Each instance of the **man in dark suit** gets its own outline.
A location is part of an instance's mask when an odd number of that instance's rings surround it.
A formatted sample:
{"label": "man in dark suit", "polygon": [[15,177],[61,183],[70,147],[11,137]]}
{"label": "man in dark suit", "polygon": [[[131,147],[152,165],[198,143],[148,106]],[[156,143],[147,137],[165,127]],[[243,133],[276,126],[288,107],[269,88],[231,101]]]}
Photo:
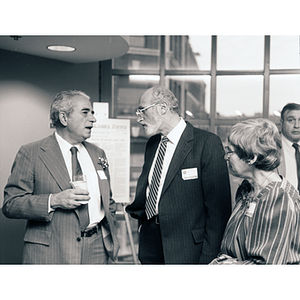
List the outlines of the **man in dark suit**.
{"label": "man in dark suit", "polygon": [[[212,133],[198,129],[182,119],[179,114],[178,101],[170,90],[162,86],[157,86],[147,90],[141,95],[139,108],[137,112],[138,121],[144,128],[147,135],[152,136],[147,142],[143,169],[137,184],[135,200],[126,207],[126,211],[139,220],[140,229],[139,258],[142,264],[207,264],[218,254],[224,229],[231,212],[231,199],[228,172],[224,156],[223,146],[219,137]],[[165,153],[163,156],[158,149],[164,144],[165,137],[167,137]]]}
{"label": "man in dark suit", "polygon": [[[52,122],[56,129],[54,134],[44,139],[21,147],[14,161],[11,174],[4,190],[3,214],[9,218],[28,219],[24,240],[23,263],[31,264],[106,264],[109,258],[115,260],[119,248],[119,244],[116,236],[115,217],[115,203],[111,197],[110,180],[107,164],[100,164],[106,160],[105,152],[98,147],[85,141],[91,136],[91,132],[95,119],[89,96],[79,91],[65,91],[57,94],[52,104],[50,113]],[[72,188],[71,179],[76,170],[72,169],[75,164],[73,158],[80,172],[87,176],[87,190],[79,188]],[[70,151],[75,146],[74,154]]]}

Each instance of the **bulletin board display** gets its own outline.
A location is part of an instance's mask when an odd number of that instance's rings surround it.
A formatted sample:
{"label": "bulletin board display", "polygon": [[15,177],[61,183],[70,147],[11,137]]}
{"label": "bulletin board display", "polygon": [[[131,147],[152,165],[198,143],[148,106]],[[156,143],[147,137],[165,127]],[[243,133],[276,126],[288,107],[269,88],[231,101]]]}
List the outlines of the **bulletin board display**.
{"label": "bulletin board display", "polygon": [[105,151],[108,161],[111,180],[111,187],[113,195],[112,198],[119,203],[129,203],[130,199],[130,119],[111,119],[107,117],[106,108],[108,111],[108,107],[106,103],[94,103],[94,107],[93,107],[97,121],[93,127],[91,136],[87,141],[97,145]]}

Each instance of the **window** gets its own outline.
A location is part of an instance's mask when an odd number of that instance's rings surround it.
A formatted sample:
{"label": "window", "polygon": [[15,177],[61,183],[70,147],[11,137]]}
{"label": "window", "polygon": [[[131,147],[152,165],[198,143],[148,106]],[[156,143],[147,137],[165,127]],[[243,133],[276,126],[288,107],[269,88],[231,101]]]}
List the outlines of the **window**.
{"label": "window", "polygon": [[[202,126],[211,131],[217,133],[219,125],[230,126],[244,118],[260,117],[273,118],[273,111],[278,110],[288,102],[299,101],[299,77],[300,73],[299,60],[299,36],[191,36],[130,36],[130,49],[126,55],[113,60],[111,72],[112,78],[111,100],[113,108],[112,117],[124,117],[132,119],[133,125],[135,121],[135,113],[140,94],[146,89],[158,83],[168,86],[180,100],[182,116],[198,127]],[[108,85],[102,88],[111,89]]]}
{"label": "window", "polygon": [[166,48],[166,69],[171,70],[210,70],[211,56],[211,36],[171,36],[166,38],[165,46]]}
{"label": "window", "polygon": [[247,75],[247,76],[236,75],[234,76],[221,76],[217,78],[217,87],[216,91],[217,95],[216,101],[217,113],[217,118],[222,119],[230,117],[230,118],[253,117],[262,117],[263,97],[263,76],[256,75],[254,76]]}
{"label": "window", "polygon": [[217,66],[218,70],[263,70],[264,46],[264,36],[218,36],[217,41]]}
{"label": "window", "polygon": [[274,122],[279,123],[280,119],[280,111],[284,105],[290,102],[294,102],[299,103],[300,101],[300,75],[295,74],[289,75],[270,75],[270,103],[269,114],[271,119],[272,117]]}
{"label": "window", "polygon": [[159,50],[160,40],[159,36],[130,36],[130,48],[126,54],[120,57],[113,60],[113,69],[132,70],[159,70],[159,58],[160,54]]}
{"label": "window", "polygon": [[271,59],[270,64],[271,69],[300,69],[299,58],[299,36],[271,36],[270,55]]}

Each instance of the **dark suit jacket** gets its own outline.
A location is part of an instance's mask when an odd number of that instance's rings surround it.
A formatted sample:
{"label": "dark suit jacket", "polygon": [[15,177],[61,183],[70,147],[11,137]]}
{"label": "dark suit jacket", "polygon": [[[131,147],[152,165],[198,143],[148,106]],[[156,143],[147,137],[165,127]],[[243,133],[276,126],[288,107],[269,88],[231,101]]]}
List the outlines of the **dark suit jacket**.
{"label": "dark suit jacket", "polygon": [[[31,264],[78,264],[81,260],[80,228],[77,209],[73,210],[56,209],[54,212],[48,213],[48,202],[49,194],[53,193],[57,193],[71,188],[69,175],[59,146],[54,135],[52,135],[44,139],[21,147],[12,166],[12,171],[7,184],[4,190],[4,195],[3,214],[9,218],[28,219],[24,240],[23,262]],[[99,185],[101,197],[107,220],[107,229],[109,229],[111,234],[106,241],[111,242],[107,244],[111,259],[115,259],[119,248],[118,240],[116,236],[115,217],[115,202],[111,199],[111,195],[108,170],[106,168],[105,173],[108,179],[106,180],[99,180]],[[103,170],[99,163],[99,157],[105,157],[104,151],[98,147],[85,141],[84,144],[92,160],[96,170]]]}
{"label": "dark suit jacket", "polygon": [[[229,179],[227,167],[224,157],[223,146],[218,136],[209,132],[198,129],[188,123],[180,139],[169,167],[166,177],[158,207],[165,263],[185,264],[192,263],[209,263],[219,252],[221,241],[226,224],[231,212],[231,200]],[[126,207],[126,211],[134,218],[138,218],[141,225],[145,219],[145,211],[146,191],[149,173],[160,139],[160,135],[156,135],[150,138],[146,146],[145,159],[143,169],[138,181],[135,199],[131,204]],[[182,170],[197,168],[198,179],[183,180]]]}

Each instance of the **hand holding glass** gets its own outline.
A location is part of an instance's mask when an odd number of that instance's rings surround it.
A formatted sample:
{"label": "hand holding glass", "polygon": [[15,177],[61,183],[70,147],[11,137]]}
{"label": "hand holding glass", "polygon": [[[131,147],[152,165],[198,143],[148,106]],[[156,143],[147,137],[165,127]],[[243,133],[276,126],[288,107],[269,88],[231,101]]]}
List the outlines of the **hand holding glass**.
{"label": "hand holding glass", "polygon": [[[77,188],[83,189],[88,191],[86,175],[75,175],[74,178],[73,182],[72,180],[71,183],[72,187],[76,189]],[[81,201],[83,200],[79,201],[82,204],[86,204],[88,201],[89,200]]]}

